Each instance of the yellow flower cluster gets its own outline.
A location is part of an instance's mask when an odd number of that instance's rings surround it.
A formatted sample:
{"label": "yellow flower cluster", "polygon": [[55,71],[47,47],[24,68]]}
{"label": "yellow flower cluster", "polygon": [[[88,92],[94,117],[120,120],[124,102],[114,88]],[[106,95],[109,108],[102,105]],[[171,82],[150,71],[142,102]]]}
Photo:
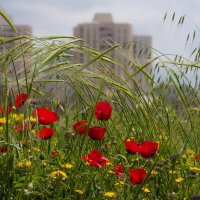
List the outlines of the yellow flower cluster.
{"label": "yellow flower cluster", "polygon": [[67,164],[62,164],[61,167],[67,169],[72,169],[73,167],[73,165],[69,163],[65,163]]}
{"label": "yellow flower cluster", "polygon": [[34,121],[35,123],[37,119],[31,116],[30,117],[30,122],[34,123]]}
{"label": "yellow flower cluster", "polygon": [[196,171],[200,171],[200,168],[196,167],[190,167],[190,170]]}
{"label": "yellow flower cluster", "polygon": [[[6,122],[6,118],[4,117],[2,118],[0,118],[0,124],[5,124]],[[8,120],[8,123],[10,123],[10,120]]]}
{"label": "yellow flower cluster", "polygon": [[181,158],[182,158],[182,162],[185,166],[190,167],[192,167],[194,163],[193,161],[194,161],[195,152],[193,150],[189,149],[187,149],[187,151],[183,154]]}
{"label": "yellow flower cluster", "polygon": [[146,193],[150,193],[150,192],[149,188],[145,187],[143,187],[142,190]]}
{"label": "yellow flower cluster", "polygon": [[17,122],[22,121],[24,118],[24,114],[18,114],[20,115],[14,114],[13,113],[12,118]]}
{"label": "yellow flower cluster", "polygon": [[46,167],[47,165],[46,161],[42,160],[41,165],[42,167]]}
{"label": "yellow flower cluster", "polygon": [[187,153],[187,155],[193,158],[195,155],[195,151],[191,150],[193,149],[188,149],[186,153]]}
{"label": "yellow flower cluster", "polygon": [[73,190],[80,195],[83,195],[85,193],[81,190],[79,189],[75,189],[77,190]]}
{"label": "yellow flower cluster", "polygon": [[38,147],[35,147],[34,146],[33,151],[38,152],[40,152],[40,149]]}
{"label": "yellow flower cluster", "polygon": [[124,182],[123,181],[119,181],[115,183],[114,186],[119,186],[124,185]]}
{"label": "yellow flower cluster", "polygon": [[50,175],[52,176],[50,177],[58,178],[62,177],[67,178],[67,177],[66,173],[60,170],[56,170],[58,171],[53,171]]}
{"label": "yellow flower cluster", "polygon": [[111,166],[113,164],[109,162],[108,163],[107,161],[106,166]]}
{"label": "yellow flower cluster", "polygon": [[27,161],[26,163],[25,161],[25,166],[28,167],[30,167],[32,165],[31,161]]}
{"label": "yellow flower cluster", "polygon": [[181,177],[177,178],[175,181],[178,183],[182,182],[184,179]]}
{"label": "yellow flower cluster", "polygon": [[28,168],[32,166],[32,162],[30,161],[26,161],[22,162],[18,162],[16,165],[17,168]]}
{"label": "yellow flower cluster", "polygon": [[108,192],[104,193],[104,196],[110,198],[115,198],[116,197],[116,193],[114,192]]}
{"label": "yellow flower cluster", "polygon": [[130,141],[136,139],[133,137],[131,137],[126,140],[126,141]]}
{"label": "yellow flower cluster", "polygon": [[153,170],[151,171],[151,175],[155,175],[159,174],[157,171]]}
{"label": "yellow flower cluster", "polygon": [[114,174],[116,172],[109,170],[108,171],[109,174]]}
{"label": "yellow flower cluster", "polygon": [[169,174],[177,174],[177,171],[173,170],[169,170]]}
{"label": "yellow flower cluster", "polygon": [[6,118],[4,117],[2,118],[0,118],[0,124],[5,124],[6,122]]}
{"label": "yellow flower cluster", "polygon": [[132,158],[133,163],[135,161],[139,161],[140,159],[140,157],[134,157],[136,158]]}
{"label": "yellow flower cluster", "polygon": [[193,158],[195,156],[195,152],[193,150],[189,149],[185,152],[186,153],[182,155],[182,158],[189,158],[187,157]]}

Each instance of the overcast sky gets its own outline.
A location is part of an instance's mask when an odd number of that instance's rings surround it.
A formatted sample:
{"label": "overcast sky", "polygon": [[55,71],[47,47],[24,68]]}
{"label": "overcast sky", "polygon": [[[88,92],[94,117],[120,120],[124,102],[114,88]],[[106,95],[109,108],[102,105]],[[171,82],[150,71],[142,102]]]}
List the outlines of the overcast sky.
{"label": "overcast sky", "polygon": [[[188,32],[189,33],[196,29],[194,25],[200,26],[200,0],[123,0],[48,0],[0,0],[0,5],[12,18],[16,24],[28,24],[32,25],[34,35],[38,36],[45,35],[73,35],[73,29],[78,23],[87,22],[91,22],[95,13],[100,12],[108,12],[112,14],[115,22],[125,22],[133,25],[134,34],[152,35],[153,39],[153,47],[165,53],[181,54],[187,51],[188,47],[190,49],[199,42],[197,41],[193,42],[186,48],[184,48]],[[176,12],[176,20],[178,20],[178,16],[185,15],[187,16],[183,27],[177,29],[177,23],[171,23],[171,18],[174,11]],[[169,19],[163,24],[163,18],[166,12],[168,12]]]}

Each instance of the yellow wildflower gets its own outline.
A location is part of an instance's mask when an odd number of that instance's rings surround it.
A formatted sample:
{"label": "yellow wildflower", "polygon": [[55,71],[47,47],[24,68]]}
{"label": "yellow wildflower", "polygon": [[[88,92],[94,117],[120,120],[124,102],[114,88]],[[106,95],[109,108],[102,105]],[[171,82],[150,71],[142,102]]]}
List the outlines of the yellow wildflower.
{"label": "yellow wildflower", "polygon": [[36,152],[40,152],[40,149],[37,147],[35,147],[32,149]]}
{"label": "yellow wildflower", "polygon": [[136,157],[131,160],[133,161],[139,161],[141,159],[138,157]]}
{"label": "yellow wildflower", "polygon": [[32,164],[32,162],[30,161],[26,161],[25,164],[26,167],[30,167]]}
{"label": "yellow wildflower", "polygon": [[149,188],[145,187],[141,189],[146,193],[149,193],[150,192]]}
{"label": "yellow wildflower", "polygon": [[116,186],[124,185],[124,182],[122,181],[118,181],[120,182],[117,182],[113,185]]}
{"label": "yellow wildflower", "polygon": [[169,170],[169,174],[177,174],[177,171]]}
{"label": "yellow wildflower", "polygon": [[154,170],[152,170],[151,173],[151,175],[155,175],[159,173],[158,172]]}
{"label": "yellow wildflower", "polygon": [[23,162],[19,162],[15,165],[19,168],[21,168],[25,165],[24,164]]}
{"label": "yellow wildflower", "polygon": [[127,141],[135,140],[134,139],[134,137],[131,137],[126,140]]}
{"label": "yellow wildflower", "polygon": [[187,158],[187,156],[188,155],[184,154],[183,153],[182,158]]}
{"label": "yellow wildflower", "polygon": [[31,130],[31,131],[34,135],[36,132],[35,130]]}
{"label": "yellow wildflower", "polygon": [[178,183],[182,182],[184,179],[185,178],[180,177],[175,180],[177,183]]}
{"label": "yellow wildflower", "polygon": [[31,116],[30,117],[30,122],[34,123],[34,121],[35,123],[37,119]]}
{"label": "yellow wildflower", "polygon": [[[0,124],[5,124],[6,122],[6,118],[4,117],[2,118],[0,118]],[[10,120],[8,120],[8,123],[10,123]]]}
{"label": "yellow wildflower", "polygon": [[80,195],[83,195],[84,192],[82,190],[76,189],[77,190],[73,190]]}
{"label": "yellow wildflower", "polygon": [[43,159],[41,165],[43,166],[41,167],[46,167],[47,165],[47,164]]}
{"label": "yellow wildflower", "polygon": [[12,116],[15,121],[18,122],[23,120],[24,118],[24,114],[18,114],[20,115],[14,114],[12,115],[14,116]]}
{"label": "yellow wildflower", "polygon": [[194,157],[195,153],[196,152],[190,149],[189,150],[188,148],[187,153],[190,157]]}
{"label": "yellow wildflower", "polygon": [[29,168],[32,164],[32,162],[30,161],[26,161],[22,162],[19,162],[15,165],[19,168]]}
{"label": "yellow wildflower", "polygon": [[66,178],[67,177],[66,173],[60,170],[58,170],[51,173],[52,178],[53,177],[57,177],[55,178],[59,177],[63,177]]}
{"label": "yellow wildflower", "polygon": [[69,163],[65,163],[67,164],[62,164],[61,167],[66,169],[70,169],[73,168],[73,165]]}
{"label": "yellow wildflower", "polygon": [[185,164],[185,166],[190,167],[194,166],[193,165],[193,161],[192,163],[191,159],[188,159]]}
{"label": "yellow wildflower", "polygon": [[104,193],[104,196],[110,198],[115,198],[116,197],[116,193],[114,192],[108,192]]}
{"label": "yellow wildflower", "polygon": [[6,122],[6,118],[4,117],[2,118],[0,118],[0,124],[5,124]]}
{"label": "yellow wildflower", "polygon": [[108,162],[106,164],[107,166],[112,165],[112,163]]}
{"label": "yellow wildflower", "polygon": [[190,170],[199,171],[200,171],[200,168],[196,167],[190,167]]}

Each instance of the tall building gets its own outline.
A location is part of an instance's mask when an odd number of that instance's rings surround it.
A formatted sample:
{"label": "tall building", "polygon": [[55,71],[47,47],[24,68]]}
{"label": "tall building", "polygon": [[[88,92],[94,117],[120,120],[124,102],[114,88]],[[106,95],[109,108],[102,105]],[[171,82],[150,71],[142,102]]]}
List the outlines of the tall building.
{"label": "tall building", "polygon": [[[74,29],[74,36],[79,38],[83,38],[85,43],[89,45],[91,47],[93,47],[101,51],[103,51],[115,44],[119,44],[126,43],[130,41],[132,41],[132,28],[131,24],[125,23],[114,23],[113,19],[111,14],[107,13],[104,13],[100,14],[95,14],[94,19],[93,17],[93,22],[89,23],[84,23],[77,25]],[[76,57],[79,62],[84,62],[88,60],[88,59],[87,55],[80,55],[80,54]],[[116,55],[116,51],[111,51],[109,56],[115,57]],[[131,53],[133,49],[128,49],[129,53]],[[119,60],[122,60],[122,56],[121,59]]]}
{"label": "tall building", "polygon": [[[82,23],[77,25],[74,29],[74,36],[78,38],[83,38],[85,43],[91,47],[93,47],[101,51],[104,51],[110,47],[115,44],[120,44],[123,49],[116,49],[110,52],[110,56],[116,60],[125,67],[130,73],[137,72],[137,67],[129,63],[130,60],[134,59],[138,64],[143,65],[148,62],[148,61],[151,56],[151,50],[150,46],[152,45],[152,40],[151,36],[146,36],[134,35],[132,25],[128,23],[116,23],[114,22],[111,14],[107,13],[99,13],[94,16],[92,23]],[[143,74],[140,72],[136,76],[144,90],[147,90],[147,83]],[[74,55],[77,61],[83,63],[88,61],[88,56],[84,54],[78,54]],[[119,66],[115,65],[113,66],[115,70],[122,78],[125,75],[122,69]],[[150,65],[146,67],[146,70],[150,72],[152,66]]]}
{"label": "tall building", "polygon": [[119,43],[120,44],[128,42],[132,40],[132,27],[130,24],[126,23],[114,23],[113,19],[111,14],[107,13],[103,13],[105,14],[95,14],[94,18],[92,23],[86,23],[80,24],[74,28],[74,36],[78,37],[79,38],[84,38],[86,43],[90,46],[100,50],[102,51],[105,50],[113,44]]}

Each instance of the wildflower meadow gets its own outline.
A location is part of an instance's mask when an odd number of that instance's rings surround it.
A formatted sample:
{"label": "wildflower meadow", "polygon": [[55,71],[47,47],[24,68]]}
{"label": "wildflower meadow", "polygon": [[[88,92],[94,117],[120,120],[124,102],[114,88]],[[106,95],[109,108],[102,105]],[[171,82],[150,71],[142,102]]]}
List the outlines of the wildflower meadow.
{"label": "wildflower meadow", "polygon": [[[200,120],[199,99],[199,50],[192,52],[191,60],[187,60],[177,55],[165,55],[154,49],[155,56],[149,58],[149,62],[143,65],[140,64],[126,53],[127,44],[125,47],[121,44],[114,45],[102,52],[86,45],[82,39],[64,36],[29,37],[20,35],[12,38],[0,37],[0,43],[4,50],[0,54],[0,87],[1,91],[0,106],[0,199],[5,200],[40,200],[101,199],[131,200],[135,199],[148,200],[181,199],[179,200],[200,199],[200,137],[199,124]],[[128,66],[136,69],[130,72],[129,68],[110,54],[114,50],[120,52],[121,56],[129,60]],[[73,58],[76,53],[87,56],[90,61],[79,63]],[[138,73],[144,76],[148,87],[147,91],[142,87],[140,81],[137,77]],[[1,15],[12,29],[17,32],[12,22],[2,10]],[[119,76],[115,71],[113,65],[123,71],[123,77]],[[61,91],[64,100],[60,100],[56,95],[56,91]],[[193,83],[189,80],[187,75],[190,71],[193,75]],[[166,80],[162,80],[159,69],[165,74]],[[152,72],[145,69],[150,65],[152,65]],[[173,99],[168,98],[169,92],[173,93]]]}

